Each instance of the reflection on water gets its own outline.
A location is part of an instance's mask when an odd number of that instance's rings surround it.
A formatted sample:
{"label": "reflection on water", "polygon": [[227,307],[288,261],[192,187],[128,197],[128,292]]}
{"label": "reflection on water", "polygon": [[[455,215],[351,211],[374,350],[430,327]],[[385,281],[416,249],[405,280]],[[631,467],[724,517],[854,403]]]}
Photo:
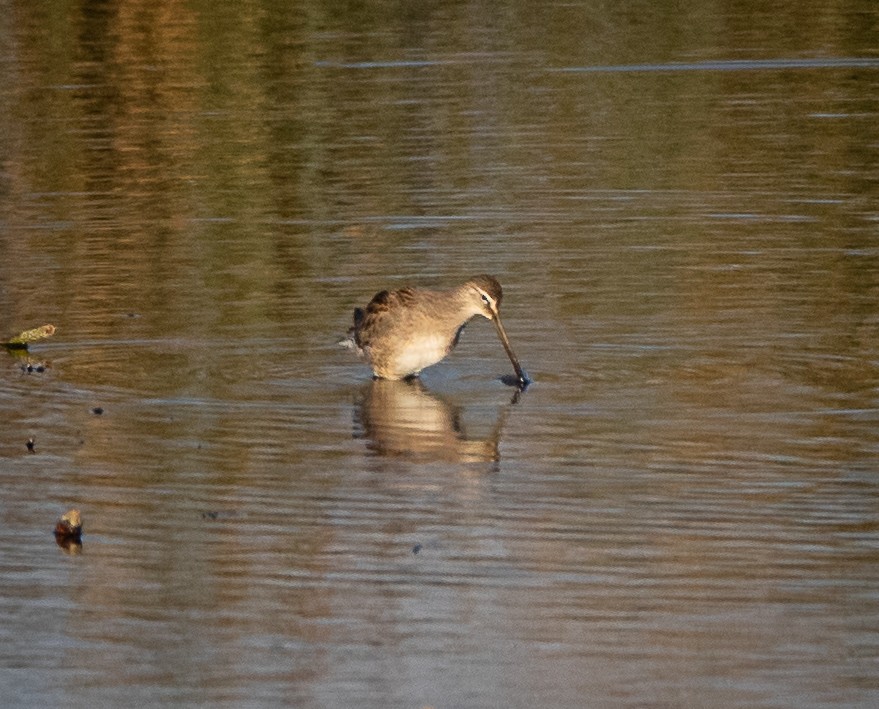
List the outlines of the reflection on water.
{"label": "reflection on water", "polygon": [[[12,3],[0,29],[0,337],[51,321],[59,332],[25,352],[0,354],[0,688],[8,706],[263,706],[346,707],[646,706],[863,707],[878,705],[879,391],[879,221],[876,2],[598,3],[372,3],[368,4],[161,1],[150,3]],[[368,382],[368,369],[334,347],[363,294],[413,283],[442,287],[478,272],[494,272],[505,287],[505,324],[536,383],[520,396],[496,377],[510,367],[492,334],[467,338],[417,383]],[[66,553],[53,542],[53,523],[72,506],[87,520],[82,547]]]}
{"label": "reflection on water", "polygon": [[[428,390],[418,378],[407,381],[373,380],[364,390],[362,398],[356,405],[356,422],[360,430],[355,436],[367,438],[370,450],[384,456],[400,456],[413,460],[442,461],[466,463],[499,461],[498,445],[505,417],[505,408],[500,411],[489,435],[479,440],[468,439],[462,423],[461,411],[458,407]],[[518,399],[518,390],[513,396]]]}

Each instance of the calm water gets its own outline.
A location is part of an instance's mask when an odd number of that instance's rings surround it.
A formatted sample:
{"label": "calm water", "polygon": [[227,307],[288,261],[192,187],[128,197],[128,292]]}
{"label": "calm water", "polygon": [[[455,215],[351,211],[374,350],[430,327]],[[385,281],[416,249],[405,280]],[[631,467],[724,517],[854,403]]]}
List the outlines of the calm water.
{"label": "calm water", "polygon": [[[328,10],[324,3],[6,3],[0,39],[0,334],[54,322],[59,331],[21,357],[0,351],[0,694],[8,706],[599,707],[866,707],[879,705],[879,15],[875,2],[706,3],[375,3]],[[372,382],[367,368],[336,344],[356,307],[380,289],[409,283],[446,288],[483,271],[503,282],[506,330],[534,385],[520,396],[499,380],[511,369],[490,323],[472,322],[453,356],[413,384]],[[83,547],[62,550],[50,532],[59,514],[75,505],[85,517]]]}

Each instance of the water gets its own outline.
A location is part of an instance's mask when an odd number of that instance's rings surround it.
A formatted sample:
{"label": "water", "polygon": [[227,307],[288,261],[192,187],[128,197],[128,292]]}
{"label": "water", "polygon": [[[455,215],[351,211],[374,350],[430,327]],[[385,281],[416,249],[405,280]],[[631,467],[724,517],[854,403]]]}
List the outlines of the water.
{"label": "water", "polygon": [[[627,706],[868,707],[879,703],[879,478],[879,315],[879,136],[877,11],[872,2],[713,6],[522,4],[373,5],[334,10],[319,4],[193,3],[8,6],[0,34],[0,331],[9,335],[51,321],[59,331],[23,357],[0,353],[0,691],[9,706],[261,706],[366,707]],[[381,289],[410,283],[446,288],[483,271],[504,283],[503,322],[533,385],[520,395],[500,380],[512,370],[490,323],[472,322],[454,355],[412,384],[372,382],[366,367],[337,345],[354,309]],[[72,506],[84,513],[83,547],[60,549],[50,532],[58,516]]]}

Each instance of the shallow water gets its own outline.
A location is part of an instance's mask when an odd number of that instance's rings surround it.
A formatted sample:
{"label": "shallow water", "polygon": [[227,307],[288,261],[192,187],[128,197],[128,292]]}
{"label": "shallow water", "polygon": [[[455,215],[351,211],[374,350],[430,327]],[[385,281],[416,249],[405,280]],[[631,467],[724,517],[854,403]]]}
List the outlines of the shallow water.
{"label": "shallow water", "polygon": [[[878,14],[873,3],[739,4],[724,13],[692,2],[669,12],[652,2],[605,7],[376,4],[368,8],[188,3],[15,6],[0,31],[0,331],[9,335],[51,321],[59,330],[23,356],[0,352],[0,691],[10,706],[173,705],[361,707],[628,706],[867,707],[879,703],[879,476],[879,191]],[[372,382],[367,367],[337,345],[355,308],[381,289],[409,284],[448,288],[480,271],[504,283],[503,322],[533,385],[521,394],[501,381],[512,369],[489,322],[471,322],[454,354],[414,383]],[[83,511],[82,548],[61,549],[50,530],[70,506]]]}

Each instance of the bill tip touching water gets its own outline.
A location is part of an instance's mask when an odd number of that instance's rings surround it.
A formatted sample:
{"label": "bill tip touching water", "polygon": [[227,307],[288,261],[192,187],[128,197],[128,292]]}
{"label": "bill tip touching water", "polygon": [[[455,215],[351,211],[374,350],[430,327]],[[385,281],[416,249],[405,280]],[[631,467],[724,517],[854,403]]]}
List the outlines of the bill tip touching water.
{"label": "bill tip touching water", "polygon": [[[370,364],[375,378],[395,380],[417,377],[423,369],[439,362],[454,349],[466,324],[478,315],[493,322],[502,345],[513,366],[516,376],[512,383],[523,390],[531,383],[514,352],[502,323],[499,310],[503,295],[501,284],[492,276],[482,274],[471,278],[459,287],[443,291],[406,287],[392,291],[385,290],[377,293],[365,308],[354,308],[353,327],[349,330],[347,344]],[[503,377],[502,381],[509,384],[511,377]]]}

